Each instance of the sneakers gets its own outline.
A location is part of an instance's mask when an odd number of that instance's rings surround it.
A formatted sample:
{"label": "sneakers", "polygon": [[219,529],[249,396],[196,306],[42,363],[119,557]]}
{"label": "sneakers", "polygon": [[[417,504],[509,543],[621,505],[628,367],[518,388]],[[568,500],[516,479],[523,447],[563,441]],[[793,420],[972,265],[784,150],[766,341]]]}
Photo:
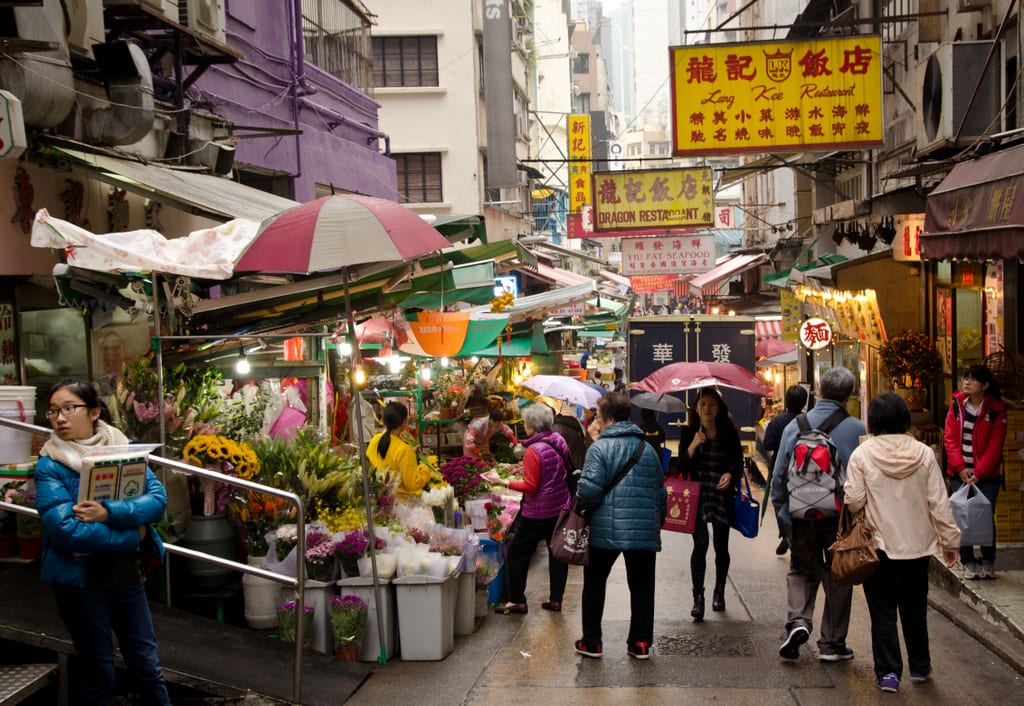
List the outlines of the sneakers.
{"label": "sneakers", "polygon": [[574,646],[575,652],[586,657],[595,658],[602,658],[602,646],[599,644],[593,647],[587,646],[582,639],[575,641]]}
{"label": "sneakers", "polygon": [[990,580],[995,579],[994,563],[983,560],[978,566],[978,578]]}
{"label": "sneakers", "polygon": [[963,564],[963,578],[966,580],[973,580],[978,578],[979,574],[978,567],[975,563],[971,562]]}
{"label": "sneakers", "polygon": [[647,660],[650,656],[650,645],[646,642],[638,642],[627,646],[627,652],[632,657],[639,660]]}
{"label": "sneakers", "polygon": [[912,682],[919,683],[927,682],[930,678],[930,671],[923,673],[918,672],[910,671],[910,678]]}
{"label": "sneakers", "polygon": [[775,550],[775,554],[778,556],[781,556],[788,552],[789,548],[789,543],[786,537],[781,538],[779,543]]}
{"label": "sneakers", "polygon": [[895,693],[899,691],[900,679],[895,673],[889,673],[877,679],[876,683],[879,689],[885,692]]}
{"label": "sneakers", "polygon": [[789,660],[794,660],[799,658],[799,646],[806,643],[809,638],[809,632],[807,628],[802,626],[796,626],[791,629],[786,639],[780,647],[779,653],[782,658]]}
{"label": "sneakers", "polygon": [[847,647],[840,651],[835,653],[819,653],[819,660],[823,662],[835,662],[852,660],[854,657],[854,652],[851,648]]}

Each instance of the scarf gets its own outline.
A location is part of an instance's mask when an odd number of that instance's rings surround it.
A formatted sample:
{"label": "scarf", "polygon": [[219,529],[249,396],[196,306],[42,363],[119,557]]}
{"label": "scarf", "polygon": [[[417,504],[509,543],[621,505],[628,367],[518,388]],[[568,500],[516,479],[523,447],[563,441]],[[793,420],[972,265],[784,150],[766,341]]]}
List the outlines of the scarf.
{"label": "scarf", "polygon": [[40,455],[49,457],[73,471],[77,473],[81,472],[83,453],[93,447],[105,445],[125,445],[129,443],[127,437],[118,429],[98,419],[94,426],[95,434],[85,439],[66,441],[53,434],[40,450]]}

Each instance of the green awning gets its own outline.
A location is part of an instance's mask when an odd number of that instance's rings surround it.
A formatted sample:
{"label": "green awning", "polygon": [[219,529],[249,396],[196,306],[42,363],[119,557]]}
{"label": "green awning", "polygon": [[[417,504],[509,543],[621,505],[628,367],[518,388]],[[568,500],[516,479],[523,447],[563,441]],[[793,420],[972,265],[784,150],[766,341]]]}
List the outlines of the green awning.
{"label": "green awning", "polygon": [[[502,336],[500,355],[506,357],[528,357],[534,354],[548,354],[549,350],[543,334],[543,327],[539,323],[532,325],[531,330],[512,334],[510,343],[509,338]],[[496,342],[491,346],[476,352],[475,356],[495,358],[499,356],[499,348]]]}
{"label": "green awning", "polygon": [[507,315],[495,315],[494,317],[471,319],[469,323],[469,329],[464,343],[457,356],[462,357],[474,355],[484,355],[481,351],[496,347],[497,340],[504,330],[509,320]]}
{"label": "green awning", "polygon": [[800,272],[804,272],[821,267],[831,266],[846,261],[846,257],[840,254],[834,253],[824,253],[813,261],[808,263],[774,273],[768,273],[762,276],[762,281],[766,284],[782,288],[788,286],[790,277],[794,269]]}
{"label": "green awning", "polygon": [[453,215],[436,216],[433,227],[452,242],[479,240],[483,244],[487,243],[486,225],[482,216],[476,215]]}
{"label": "green awning", "polygon": [[[485,260],[493,260],[499,263],[514,258],[526,265],[536,267],[537,263],[536,256],[517,242],[512,240],[502,240],[491,244],[463,248],[447,251],[442,254],[443,261],[458,265],[478,262]],[[441,259],[436,256],[424,257],[419,260],[425,269],[441,265]]]}
{"label": "green awning", "polygon": [[494,260],[487,260],[457,265],[449,270],[419,276],[412,278],[412,294],[401,301],[403,308],[441,309],[442,305],[457,301],[479,305],[488,303],[494,299]]}
{"label": "green awning", "polygon": [[443,294],[439,292],[416,292],[401,301],[401,307],[407,309],[415,308],[433,310],[441,310],[442,304],[447,305],[453,302],[464,302],[476,305],[482,305],[491,302],[494,298],[494,284],[490,285],[452,290],[446,290]]}

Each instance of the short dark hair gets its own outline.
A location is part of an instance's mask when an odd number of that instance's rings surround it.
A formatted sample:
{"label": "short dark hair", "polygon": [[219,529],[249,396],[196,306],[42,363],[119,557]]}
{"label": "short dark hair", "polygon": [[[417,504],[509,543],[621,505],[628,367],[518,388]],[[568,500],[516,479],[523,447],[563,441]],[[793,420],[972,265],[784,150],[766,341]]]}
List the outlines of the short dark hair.
{"label": "short dark hair", "polygon": [[894,434],[902,434],[908,431],[911,425],[911,415],[906,401],[896,393],[889,392],[878,395],[869,405],[867,416],[867,424],[869,432],[876,436]]}
{"label": "short dark hair", "polygon": [[612,392],[605,395],[600,398],[597,405],[598,413],[605,419],[610,419],[616,422],[621,421],[625,421],[630,418],[631,406],[628,397],[622,393]]}
{"label": "short dark hair", "polygon": [[502,412],[497,409],[491,409],[488,416],[491,421],[498,422],[503,422],[504,418]]}
{"label": "short dark hair", "polygon": [[785,393],[784,402],[785,409],[790,412],[796,414],[800,413],[806,404],[808,397],[808,392],[802,385],[793,385],[788,388]]}

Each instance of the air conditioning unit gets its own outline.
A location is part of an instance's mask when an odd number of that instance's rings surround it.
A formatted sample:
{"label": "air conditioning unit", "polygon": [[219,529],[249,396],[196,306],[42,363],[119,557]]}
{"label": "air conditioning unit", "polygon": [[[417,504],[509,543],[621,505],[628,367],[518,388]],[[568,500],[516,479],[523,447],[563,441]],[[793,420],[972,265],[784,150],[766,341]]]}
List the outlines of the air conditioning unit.
{"label": "air conditioning unit", "polygon": [[[959,149],[968,146],[980,137],[1003,131],[1003,118],[1000,108],[1004,94],[1001,68],[1002,64],[1001,44],[997,44],[993,57],[986,67],[986,59],[991,48],[991,42],[956,42],[942,44],[916,67],[918,83],[916,121],[917,147],[918,154],[925,154],[946,149]],[[980,86],[977,95],[971,103],[975,88]],[[953,142],[959,129],[959,139]]]}
{"label": "air conditioning unit", "polygon": [[192,30],[199,33],[220,44],[226,44],[226,21],[224,0],[180,0],[185,5],[187,14],[187,23],[183,21]]}
{"label": "air conditioning unit", "polygon": [[[143,5],[153,10],[167,19],[177,23],[179,20],[179,0],[102,0],[105,7],[106,6]],[[182,4],[184,0],[180,0]]]}

